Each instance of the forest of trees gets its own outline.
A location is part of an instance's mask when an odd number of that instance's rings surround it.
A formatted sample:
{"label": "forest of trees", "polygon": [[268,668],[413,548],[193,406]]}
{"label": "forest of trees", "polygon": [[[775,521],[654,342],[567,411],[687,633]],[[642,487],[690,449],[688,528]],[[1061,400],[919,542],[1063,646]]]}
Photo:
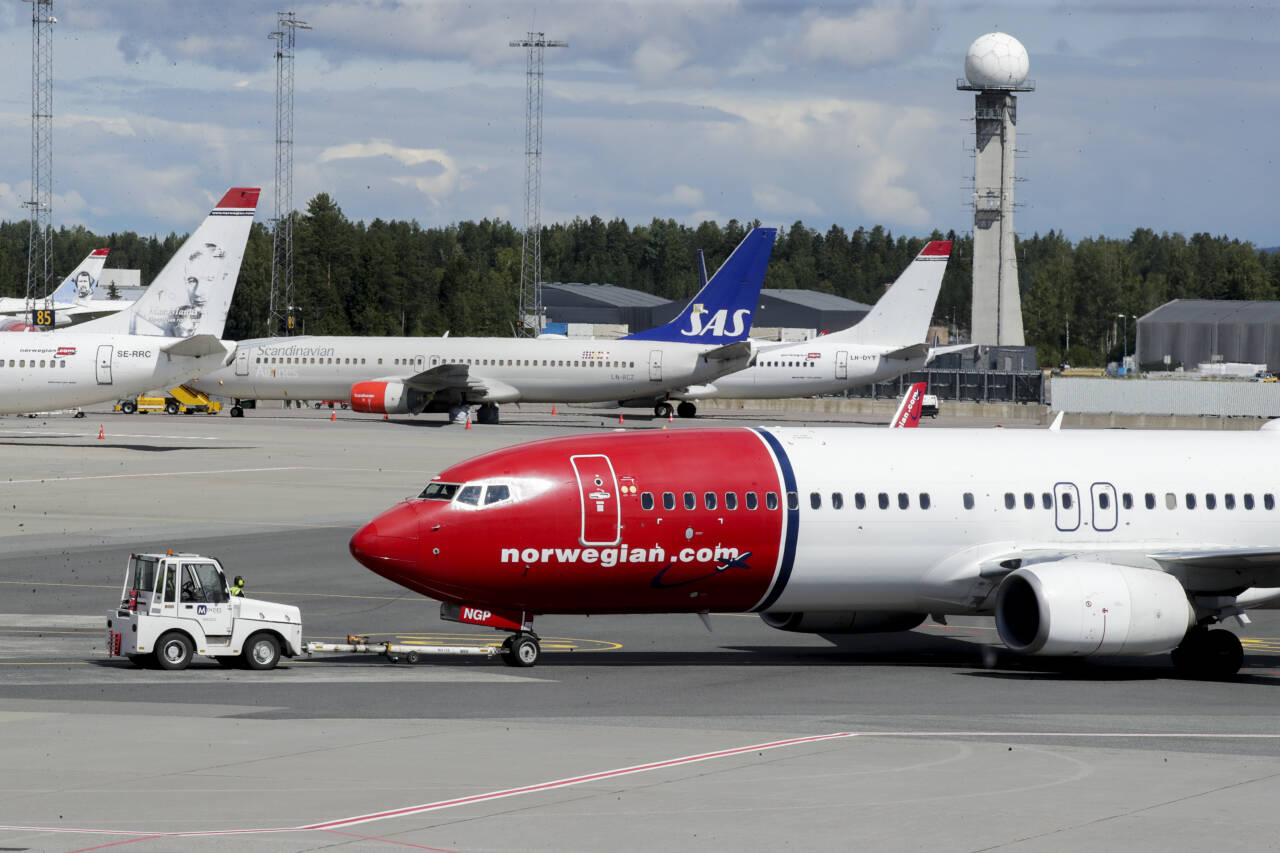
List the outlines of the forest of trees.
{"label": "forest of trees", "polygon": [[[319,194],[295,217],[295,295],[304,331],[316,334],[395,335],[511,335],[515,320],[522,234],[512,223],[486,220],[425,229],[413,221],[352,222],[329,195]],[[1055,230],[1017,241],[1026,342],[1037,347],[1041,364],[1098,365],[1117,358],[1123,343],[1116,337],[1117,315],[1139,315],[1173,298],[1280,300],[1280,255],[1225,236],[1167,234],[1139,228],[1128,239],[1088,238],[1073,243]],[[543,227],[543,280],[609,283],[677,299],[688,299],[697,289],[696,250],[702,248],[713,271],[755,223],[704,223],[694,227],[659,218],[641,226],[595,217]],[[779,232],[764,286],[812,289],[872,304],[929,239],[953,239],[955,245],[935,312],[935,322],[964,330],[969,318],[972,238],[951,233],[897,237],[880,226],[849,231],[834,225],[822,233],[798,221]],[[142,283],[149,282],[182,242],[184,236],[144,237],[131,232],[95,235],[82,228],[63,229],[54,234],[55,272],[63,276],[93,248],[110,247],[109,267],[140,269]],[[273,240],[267,226],[254,223],[225,335],[232,340],[266,335]],[[0,295],[22,296],[25,292],[28,222],[0,222]]]}

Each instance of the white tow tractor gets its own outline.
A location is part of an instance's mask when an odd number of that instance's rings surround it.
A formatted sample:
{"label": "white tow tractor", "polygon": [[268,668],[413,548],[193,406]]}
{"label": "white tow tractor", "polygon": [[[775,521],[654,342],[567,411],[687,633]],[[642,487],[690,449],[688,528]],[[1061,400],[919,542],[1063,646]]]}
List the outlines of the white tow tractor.
{"label": "white tow tractor", "polygon": [[212,657],[227,667],[242,664],[253,670],[274,669],[281,655],[292,657],[304,653],[300,610],[296,607],[239,596],[231,596],[223,569],[218,560],[194,554],[168,552],[163,554],[134,554],[129,559],[119,607],[107,615],[107,645],[110,656],[124,656],[139,666],[154,664],[165,670],[184,670],[196,654]]}

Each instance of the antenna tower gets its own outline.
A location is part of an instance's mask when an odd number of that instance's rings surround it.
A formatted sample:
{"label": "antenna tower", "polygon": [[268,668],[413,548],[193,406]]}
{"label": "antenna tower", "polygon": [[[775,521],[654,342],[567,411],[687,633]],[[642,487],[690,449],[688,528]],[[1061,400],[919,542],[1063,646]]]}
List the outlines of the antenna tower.
{"label": "antenna tower", "polygon": [[543,32],[528,32],[525,39],[510,41],[509,46],[527,48],[527,90],[525,124],[525,167],[524,230],[522,246],[518,309],[518,327],[520,334],[536,336],[541,330],[544,318],[541,282],[541,226],[540,219],[544,49],[548,47],[569,47],[566,41],[548,40]]}
{"label": "antenna tower", "polygon": [[53,116],[52,87],[52,30],[57,21],[52,14],[53,0],[26,0],[32,4],[32,20],[31,199],[24,205],[30,208],[30,222],[26,291],[27,309],[34,307],[37,300],[47,294],[52,258],[52,142]]}
{"label": "antenna tower", "polygon": [[286,335],[294,335],[296,320],[294,309],[293,206],[292,197],[294,74],[295,38],[297,29],[311,29],[310,25],[290,12],[277,12],[277,29],[267,36],[276,42],[276,85],[275,206],[273,222],[273,248],[268,323],[268,334],[274,335],[282,324]]}

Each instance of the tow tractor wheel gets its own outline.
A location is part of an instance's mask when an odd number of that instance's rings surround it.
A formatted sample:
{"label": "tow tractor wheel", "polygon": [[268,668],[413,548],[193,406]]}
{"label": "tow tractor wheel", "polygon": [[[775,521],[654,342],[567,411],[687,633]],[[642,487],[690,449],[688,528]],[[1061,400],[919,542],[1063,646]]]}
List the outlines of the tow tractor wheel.
{"label": "tow tractor wheel", "polygon": [[179,407],[177,403],[171,401],[166,403],[165,410],[166,414],[175,415],[179,413]]}
{"label": "tow tractor wheel", "polygon": [[155,652],[155,660],[161,669],[175,671],[185,669],[191,662],[194,650],[191,640],[184,634],[175,631],[164,634],[157,644]]}
{"label": "tow tractor wheel", "polygon": [[136,413],[137,409],[137,405],[135,401],[131,400],[126,400],[121,403],[120,408],[122,413],[129,415]]}
{"label": "tow tractor wheel", "polygon": [[527,634],[516,634],[503,644],[503,659],[509,666],[525,668],[535,666],[540,656],[540,646],[536,638]]}
{"label": "tow tractor wheel", "polygon": [[1171,656],[1176,670],[1185,677],[1200,679],[1227,679],[1236,675],[1243,664],[1243,647],[1237,636],[1229,631],[1220,629],[1210,630],[1195,627],[1186,636],[1183,641],[1173,652]]}
{"label": "tow tractor wheel", "polygon": [[280,656],[280,643],[274,635],[267,633],[259,633],[250,637],[242,653],[245,664],[252,670],[266,670],[273,669],[278,663]]}
{"label": "tow tractor wheel", "polygon": [[233,405],[230,409],[229,413],[230,417],[237,418],[243,417],[243,408],[239,405]]}
{"label": "tow tractor wheel", "polygon": [[672,416],[674,410],[670,403],[662,402],[655,405],[654,410],[655,416],[658,418],[668,418]]}
{"label": "tow tractor wheel", "polygon": [[694,403],[687,401],[681,401],[676,410],[678,415],[682,418],[692,418],[696,416],[696,407]]}

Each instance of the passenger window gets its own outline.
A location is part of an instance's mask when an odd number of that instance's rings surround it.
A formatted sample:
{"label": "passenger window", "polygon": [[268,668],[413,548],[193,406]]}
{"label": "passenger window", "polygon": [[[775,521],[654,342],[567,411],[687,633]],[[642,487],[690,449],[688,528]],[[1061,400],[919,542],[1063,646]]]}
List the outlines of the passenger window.
{"label": "passenger window", "polygon": [[737,509],[738,499],[736,492],[726,492],[724,495],[724,503],[726,510],[733,511]]}
{"label": "passenger window", "polygon": [[779,505],[777,493],[769,492],[766,495],[766,508],[769,510],[777,510]]}
{"label": "passenger window", "polygon": [[706,492],[704,495],[704,505],[707,510],[715,510],[717,507],[717,496],[715,492]]}
{"label": "passenger window", "polygon": [[838,510],[843,509],[843,497],[841,492],[833,492],[831,498],[832,508]]}
{"label": "passenger window", "polygon": [[694,510],[696,507],[696,495],[692,492],[683,492],[683,505],[686,510]]}
{"label": "passenger window", "polygon": [[931,504],[930,494],[926,493],[919,493],[919,505],[921,509],[926,510],[930,508]]}
{"label": "passenger window", "polygon": [[1148,510],[1154,509],[1156,505],[1156,499],[1154,493],[1145,493],[1144,499],[1145,505]]}
{"label": "passenger window", "polygon": [[1102,510],[1106,510],[1110,509],[1110,496],[1106,491],[1098,493],[1097,498],[1099,506]]}
{"label": "passenger window", "polygon": [[1216,508],[1216,497],[1214,493],[1206,493],[1205,498],[1205,509],[1212,510]]}
{"label": "passenger window", "polygon": [[821,496],[819,492],[811,492],[810,499],[811,509],[817,510],[821,508]]}
{"label": "passenger window", "polygon": [[1053,504],[1052,495],[1045,491],[1041,496],[1042,507],[1047,510],[1052,509]]}
{"label": "passenger window", "polygon": [[1253,510],[1255,506],[1254,496],[1250,493],[1245,493],[1243,497],[1244,508],[1247,510]]}
{"label": "passenger window", "polygon": [[675,500],[674,493],[670,492],[663,492],[662,499],[664,510],[671,511],[675,509]]}
{"label": "passenger window", "polygon": [[1029,510],[1035,508],[1035,499],[1034,494],[1030,492],[1025,492],[1023,498],[1024,508]]}
{"label": "passenger window", "polygon": [[909,508],[909,497],[907,493],[898,493],[897,499],[899,509],[905,510]]}
{"label": "passenger window", "polygon": [[1185,507],[1190,510],[1196,509],[1196,498],[1194,493],[1187,493],[1185,497]]}
{"label": "passenger window", "polygon": [[974,509],[975,502],[974,501],[974,497],[972,493],[967,492],[963,494],[963,505],[966,510],[970,510]]}
{"label": "passenger window", "polygon": [[456,500],[458,502],[473,505],[478,505],[481,493],[481,487],[477,485],[469,485],[463,487],[458,493]]}
{"label": "passenger window", "polygon": [[756,510],[758,507],[758,500],[756,492],[747,492],[745,495],[745,506],[747,510]]}
{"label": "passenger window", "polygon": [[1004,494],[1004,502],[1006,509],[1015,509],[1016,501],[1014,494],[1010,492]]}
{"label": "passenger window", "polygon": [[655,503],[653,493],[645,491],[641,495],[641,501],[642,509],[646,510],[653,510]]}
{"label": "passenger window", "polygon": [[1061,496],[1062,507],[1067,510],[1071,510],[1073,506],[1074,500],[1072,493],[1068,492],[1063,492]]}
{"label": "passenger window", "polygon": [[1165,494],[1165,500],[1166,508],[1170,510],[1176,509],[1177,507],[1176,495],[1170,492]]}
{"label": "passenger window", "polygon": [[883,510],[888,509],[889,505],[889,497],[887,493],[878,493],[878,504],[880,509]]}
{"label": "passenger window", "polygon": [[508,485],[491,485],[487,487],[485,498],[485,505],[493,504],[510,498],[510,490]]}
{"label": "passenger window", "polygon": [[1224,508],[1228,510],[1233,510],[1235,507],[1235,497],[1233,493],[1227,493],[1223,495],[1224,504]]}
{"label": "passenger window", "polygon": [[1122,505],[1124,509],[1129,510],[1133,509],[1133,498],[1132,494],[1127,492],[1122,494]]}
{"label": "passenger window", "polygon": [[799,505],[798,493],[790,490],[787,494],[787,504],[788,510],[797,510]]}
{"label": "passenger window", "polygon": [[1273,510],[1275,505],[1274,495],[1270,493],[1265,493],[1263,497],[1263,505],[1266,510]]}
{"label": "passenger window", "polygon": [[859,510],[865,509],[866,502],[864,493],[859,492],[855,493],[854,500],[855,508]]}

